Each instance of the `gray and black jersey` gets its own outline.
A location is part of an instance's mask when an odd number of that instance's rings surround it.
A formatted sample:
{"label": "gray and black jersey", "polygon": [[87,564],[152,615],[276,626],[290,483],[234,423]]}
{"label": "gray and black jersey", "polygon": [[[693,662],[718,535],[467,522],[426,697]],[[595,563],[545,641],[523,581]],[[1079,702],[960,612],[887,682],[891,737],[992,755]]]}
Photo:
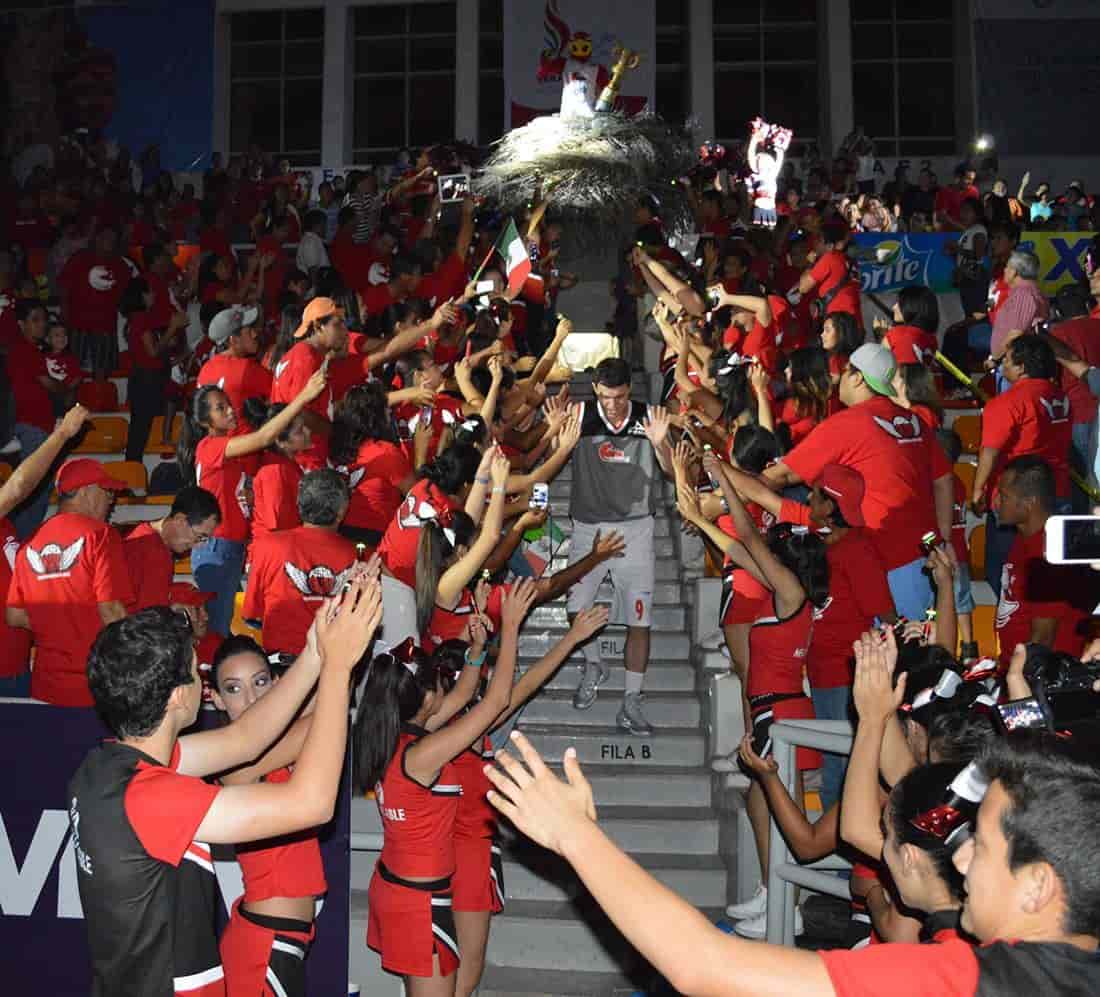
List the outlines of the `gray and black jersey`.
{"label": "gray and black jersey", "polygon": [[662,476],[653,446],[643,430],[648,408],[644,403],[635,401],[625,422],[616,430],[608,422],[596,400],[584,402],[581,436],[572,456],[573,479],[571,485],[570,513],[573,519],[585,523],[615,522],[653,516],[655,511],[655,490]]}

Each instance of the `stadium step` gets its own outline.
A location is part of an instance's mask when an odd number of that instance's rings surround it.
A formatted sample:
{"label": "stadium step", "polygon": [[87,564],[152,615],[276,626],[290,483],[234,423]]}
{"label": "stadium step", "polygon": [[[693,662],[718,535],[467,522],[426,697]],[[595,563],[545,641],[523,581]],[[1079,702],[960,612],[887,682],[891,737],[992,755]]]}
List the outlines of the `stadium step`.
{"label": "stadium step", "polygon": [[[679,553],[680,533],[669,486],[658,487],[650,661],[645,682],[644,712],[655,729],[650,737],[633,736],[615,726],[625,684],[624,655],[626,628],[609,625],[595,640],[611,672],[588,711],[574,710],[571,698],[582,674],[583,654],[574,652],[521,712],[517,723],[549,765],[559,772],[565,749],[574,747],[590,783],[603,830],[621,847],[663,883],[710,916],[717,916],[734,894],[721,845],[713,777],[707,766],[706,715],[702,707],[707,677],[694,660],[689,628],[689,608],[694,602],[694,587],[684,584]],[[501,821],[500,834],[504,864],[505,911],[493,918],[484,975],[479,991],[481,997],[512,995],[610,997],[659,989],[654,972],[602,914],[577,877],[566,864]],[[534,610],[519,637],[519,671],[530,668],[563,637],[568,627],[565,595]],[[550,486],[553,525],[563,539],[550,558],[549,573],[566,567],[573,527],[568,515],[573,470],[568,466]],[[377,854],[353,853],[353,939],[366,928],[366,891]],[[355,831],[380,830],[377,810],[372,800],[356,800],[352,821]],[[573,397],[591,397],[586,378],[573,382]],[[596,603],[609,603],[614,592],[606,580],[597,592]]]}

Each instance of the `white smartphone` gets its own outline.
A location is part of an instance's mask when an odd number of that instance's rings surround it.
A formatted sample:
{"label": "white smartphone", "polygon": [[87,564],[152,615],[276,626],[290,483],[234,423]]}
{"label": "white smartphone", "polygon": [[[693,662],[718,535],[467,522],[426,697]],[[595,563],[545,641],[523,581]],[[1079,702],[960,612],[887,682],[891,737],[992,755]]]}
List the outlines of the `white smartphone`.
{"label": "white smartphone", "polygon": [[1100,516],[1051,516],[1045,523],[1045,558],[1049,563],[1064,564],[1100,562]]}
{"label": "white smartphone", "polygon": [[495,289],[495,285],[494,281],[490,279],[490,280],[479,281],[475,286],[475,295],[480,296],[493,293]]}

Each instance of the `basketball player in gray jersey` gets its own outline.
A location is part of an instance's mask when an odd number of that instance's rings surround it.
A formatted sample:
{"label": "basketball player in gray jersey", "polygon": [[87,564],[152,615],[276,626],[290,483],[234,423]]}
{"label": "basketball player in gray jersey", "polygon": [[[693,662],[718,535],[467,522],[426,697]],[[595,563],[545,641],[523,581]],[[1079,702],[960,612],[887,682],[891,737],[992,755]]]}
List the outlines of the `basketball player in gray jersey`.
{"label": "basketball player in gray jersey", "polygon": [[[603,578],[610,575],[614,593],[609,622],[627,626],[624,655],[626,672],[624,699],[616,720],[620,729],[646,737],[653,731],[642,710],[642,687],[649,659],[652,593],[654,581],[654,515],[657,489],[663,473],[670,474],[669,417],[666,410],[630,400],[630,366],[625,360],[609,357],[596,366],[593,381],[596,401],[585,403],[580,440],[572,456],[573,474],[570,511],[574,524],[569,559],[571,565],[589,551],[597,532],[620,531],[625,541],[624,555],[593,570],[574,585],[567,600],[570,617],[593,604]],[[610,667],[601,658],[598,641],[592,640],[582,647],[585,658],[584,674],[573,698],[574,708],[587,709],[596,701],[598,687],[609,677]]]}

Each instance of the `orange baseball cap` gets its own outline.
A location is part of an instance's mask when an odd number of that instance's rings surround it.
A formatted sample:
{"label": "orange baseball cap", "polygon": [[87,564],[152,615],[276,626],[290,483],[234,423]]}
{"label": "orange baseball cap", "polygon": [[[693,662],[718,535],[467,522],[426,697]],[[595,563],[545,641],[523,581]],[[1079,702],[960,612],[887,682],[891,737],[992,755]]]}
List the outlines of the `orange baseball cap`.
{"label": "orange baseball cap", "polygon": [[323,320],[335,314],[343,315],[344,311],[331,298],[323,297],[318,297],[311,300],[304,309],[302,321],[294,333],[294,339],[304,338],[308,333],[312,323]]}

